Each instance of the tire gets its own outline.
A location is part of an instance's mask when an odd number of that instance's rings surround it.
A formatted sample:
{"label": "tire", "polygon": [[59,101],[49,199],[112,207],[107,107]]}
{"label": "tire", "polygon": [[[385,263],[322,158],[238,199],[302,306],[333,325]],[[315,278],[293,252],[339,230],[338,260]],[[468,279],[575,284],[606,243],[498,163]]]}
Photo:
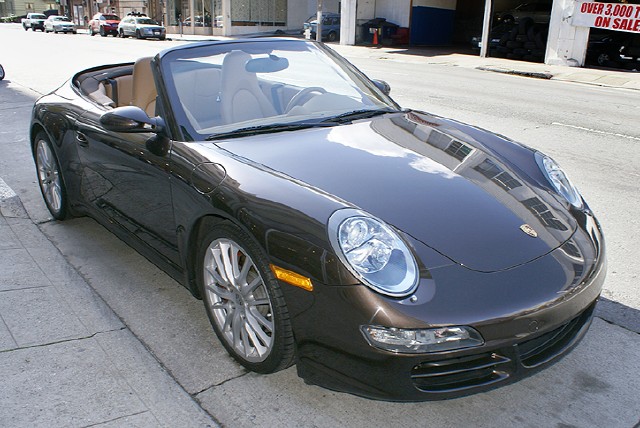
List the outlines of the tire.
{"label": "tire", "polygon": [[327,34],[327,39],[329,42],[333,42],[337,40],[337,33],[333,31],[332,31]]}
{"label": "tire", "polygon": [[107,34],[104,29],[105,28],[101,26],[99,30],[100,36],[102,37],[106,37],[107,35]]}
{"label": "tire", "polygon": [[120,29],[119,32],[119,37],[122,38],[126,38],[126,37],[122,29]]}
{"label": "tire", "polygon": [[142,39],[142,36],[139,30],[136,30],[135,34],[137,39]]}
{"label": "tire", "polygon": [[25,25],[23,23],[23,27],[25,31],[28,31],[29,28]]}
{"label": "tire", "polygon": [[[208,231],[202,239],[198,254],[197,277],[206,310],[214,330],[220,341],[232,357],[247,369],[260,373],[272,373],[289,367],[293,362],[295,350],[292,330],[288,310],[280,287],[271,270],[266,256],[259,246],[249,235],[231,223],[223,222]],[[238,274],[231,278],[228,274],[229,266]],[[228,266],[225,270],[219,266]]]}
{"label": "tire", "polygon": [[44,131],[37,134],[33,150],[37,173],[38,183],[46,205],[52,216],[57,220],[62,220],[66,218],[68,210],[67,194],[57,158],[50,142]]}
{"label": "tire", "polygon": [[36,31],[36,27],[34,27],[32,26],[31,28],[34,33]]}
{"label": "tire", "polygon": [[0,81],[4,79],[5,75],[5,73],[4,69],[1,64],[0,67]]}
{"label": "tire", "polygon": [[89,30],[89,34],[90,36],[94,36],[95,34],[93,30],[93,27],[90,27]]}

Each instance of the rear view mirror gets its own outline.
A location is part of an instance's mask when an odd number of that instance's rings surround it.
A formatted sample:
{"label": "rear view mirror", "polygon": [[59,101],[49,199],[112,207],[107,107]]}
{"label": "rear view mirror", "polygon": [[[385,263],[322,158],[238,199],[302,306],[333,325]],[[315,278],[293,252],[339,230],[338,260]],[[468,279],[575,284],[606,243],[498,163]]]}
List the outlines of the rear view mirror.
{"label": "rear view mirror", "polygon": [[139,133],[148,132],[157,133],[161,132],[164,127],[164,122],[160,117],[150,118],[141,108],[134,106],[122,106],[114,109],[103,114],[100,118],[100,122],[107,130],[115,132],[132,133]]}
{"label": "rear view mirror", "polygon": [[268,73],[280,71],[285,70],[289,65],[288,59],[279,57],[275,55],[269,55],[268,57],[262,58],[255,58],[248,61],[245,66],[246,71],[254,73]]}
{"label": "rear view mirror", "polygon": [[386,81],[382,80],[374,79],[373,82],[377,88],[381,90],[385,95],[389,95],[391,90],[390,86]]}

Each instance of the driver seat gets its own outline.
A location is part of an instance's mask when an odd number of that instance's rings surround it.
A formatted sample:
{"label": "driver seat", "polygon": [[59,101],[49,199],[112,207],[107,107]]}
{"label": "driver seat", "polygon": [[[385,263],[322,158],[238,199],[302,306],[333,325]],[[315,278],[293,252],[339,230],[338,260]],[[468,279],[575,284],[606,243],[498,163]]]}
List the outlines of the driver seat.
{"label": "driver seat", "polygon": [[220,107],[223,123],[228,124],[277,115],[276,110],[259,86],[256,73],[247,71],[246,64],[251,59],[250,55],[242,51],[235,50],[228,53],[224,59],[222,65]]}
{"label": "driver seat", "polygon": [[155,83],[151,67],[151,57],[144,57],[137,60],[134,64],[132,79],[132,96],[131,105],[140,107],[142,109],[151,117],[155,117],[155,109],[157,94]]}

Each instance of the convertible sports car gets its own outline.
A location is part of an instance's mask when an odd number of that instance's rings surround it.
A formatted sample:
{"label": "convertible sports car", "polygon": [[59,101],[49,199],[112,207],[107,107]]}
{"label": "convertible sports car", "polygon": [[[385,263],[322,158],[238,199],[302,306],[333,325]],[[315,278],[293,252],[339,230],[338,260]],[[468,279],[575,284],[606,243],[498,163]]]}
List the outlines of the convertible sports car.
{"label": "convertible sports car", "polygon": [[202,298],[213,328],[230,355],[250,370],[267,374],[294,364],[306,382],[377,399],[408,401],[453,398],[510,383],[550,364],[573,348],[587,331],[606,274],[604,244],[599,224],[578,192],[552,158],[482,129],[422,112],[402,109],[388,96],[389,85],[371,80],[331,50],[316,41],[266,38],[183,45],[135,62],[87,69],[35,103],[30,132],[39,185],[52,216],[60,220],[70,215],[89,214]]}

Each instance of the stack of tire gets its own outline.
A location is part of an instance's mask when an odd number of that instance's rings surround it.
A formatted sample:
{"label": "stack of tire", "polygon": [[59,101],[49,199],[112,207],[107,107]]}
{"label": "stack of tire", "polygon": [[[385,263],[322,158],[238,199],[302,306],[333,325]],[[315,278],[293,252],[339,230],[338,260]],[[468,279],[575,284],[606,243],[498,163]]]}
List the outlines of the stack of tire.
{"label": "stack of tire", "polygon": [[532,18],[526,17],[521,19],[514,25],[512,29],[504,33],[500,38],[498,45],[490,50],[490,56],[518,60],[522,60],[532,62],[543,62],[545,53],[548,30],[548,26],[534,23]]}

